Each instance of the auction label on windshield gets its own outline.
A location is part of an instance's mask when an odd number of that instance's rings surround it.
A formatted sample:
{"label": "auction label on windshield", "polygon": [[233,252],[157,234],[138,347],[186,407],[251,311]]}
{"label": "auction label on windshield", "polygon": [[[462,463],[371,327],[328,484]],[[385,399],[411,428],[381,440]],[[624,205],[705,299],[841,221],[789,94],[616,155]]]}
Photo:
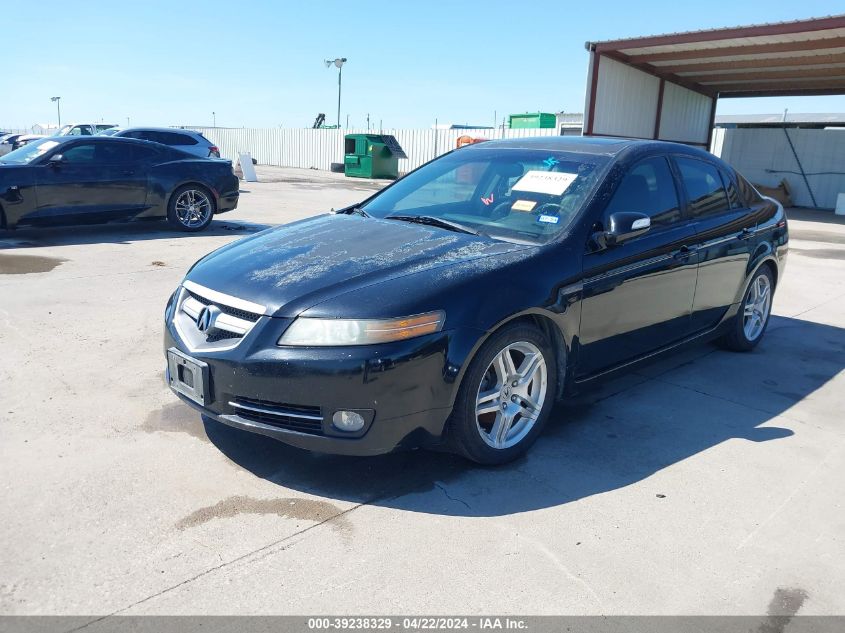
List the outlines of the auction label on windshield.
{"label": "auction label on windshield", "polygon": [[577,177],[577,174],[562,172],[551,172],[535,170],[530,170],[524,174],[516,184],[511,189],[515,191],[525,191],[544,194],[555,195],[562,195],[571,184]]}

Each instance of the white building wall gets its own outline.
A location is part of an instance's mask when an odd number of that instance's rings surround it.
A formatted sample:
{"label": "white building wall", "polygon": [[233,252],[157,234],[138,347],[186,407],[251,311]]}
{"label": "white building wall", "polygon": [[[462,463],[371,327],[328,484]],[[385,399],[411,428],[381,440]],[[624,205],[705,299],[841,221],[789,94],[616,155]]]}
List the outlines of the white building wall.
{"label": "white building wall", "polygon": [[[780,128],[715,129],[711,150],[735,168],[752,183],[775,187],[785,178],[790,187],[794,203],[798,206],[829,208],[835,207],[838,192],[845,193],[845,130],[784,129]],[[802,176],[798,163],[787,139],[788,134],[806,174],[811,189],[816,201],[815,205]]]}
{"label": "white building wall", "polygon": [[689,143],[706,144],[708,139],[712,102],[711,98],[666,80],[664,84],[663,101],[659,131],[659,138],[663,140]]}
{"label": "white building wall", "polygon": [[609,58],[602,56],[599,62],[595,104],[593,117],[592,134],[598,136],[605,135],[653,138],[656,117],[660,80],[654,76]]}

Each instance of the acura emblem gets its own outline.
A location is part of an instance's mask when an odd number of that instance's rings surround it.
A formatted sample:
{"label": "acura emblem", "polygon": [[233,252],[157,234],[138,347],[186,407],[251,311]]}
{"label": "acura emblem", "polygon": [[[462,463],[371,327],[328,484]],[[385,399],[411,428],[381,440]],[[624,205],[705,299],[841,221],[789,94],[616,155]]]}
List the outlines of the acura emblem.
{"label": "acura emblem", "polygon": [[214,326],[217,319],[221,312],[217,306],[211,305],[204,307],[199,313],[196,320],[197,329],[201,332],[209,332]]}

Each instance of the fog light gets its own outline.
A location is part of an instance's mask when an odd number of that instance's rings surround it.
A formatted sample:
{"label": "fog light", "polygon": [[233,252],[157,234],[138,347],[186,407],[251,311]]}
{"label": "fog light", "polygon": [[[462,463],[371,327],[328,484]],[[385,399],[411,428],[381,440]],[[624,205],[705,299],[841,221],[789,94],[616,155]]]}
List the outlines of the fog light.
{"label": "fog light", "polygon": [[342,431],[351,432],[359,431],[364,427],[365,421],[363,417],[358,413],[351,411],[338,411],[333,414],[332,420],[335,427]]}

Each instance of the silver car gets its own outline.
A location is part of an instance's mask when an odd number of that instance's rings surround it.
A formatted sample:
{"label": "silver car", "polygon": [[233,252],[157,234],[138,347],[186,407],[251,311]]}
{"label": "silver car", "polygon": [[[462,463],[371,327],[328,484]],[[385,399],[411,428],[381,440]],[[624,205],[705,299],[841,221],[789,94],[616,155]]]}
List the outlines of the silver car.
{"label": "silver car", "polygon": [[115,127],[115,124],[109,124],[81,123],[76,124],[69,124],[64,126],[52,135],[55,136],[90,136],[95,135],[105,130]]}
{"label": "silver car", "polygon": [[157,142],[191,154],[205,158],[220,158],[220,153],[218,147],[204,137],[201,133],[191,130],[175,128],[143,128],[138,127],[121,130],[114,135],[117,136]]}

